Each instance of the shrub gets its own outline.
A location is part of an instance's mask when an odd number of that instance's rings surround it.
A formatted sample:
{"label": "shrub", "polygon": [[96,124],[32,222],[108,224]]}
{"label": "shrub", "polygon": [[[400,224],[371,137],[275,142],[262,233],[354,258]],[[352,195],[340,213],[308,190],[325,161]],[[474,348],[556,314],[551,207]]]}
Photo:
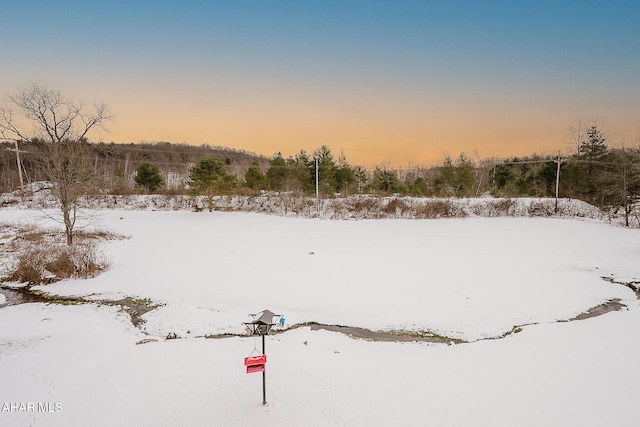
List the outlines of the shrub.
{"label": "shrub", "polygon": [[506,216],[508,216],[510,211],[515,204],[515,203],[512,199],[508,198],[504,199],[502,199],[498,201],[494,204],[495,211],[499,214]]}
{"label": "shrub", "polygon": [[28,251],[19,257],[17,268],[9,276],[8,280],[32,284],[45,284],[72,277],[86,278],[95,276],[108,267],[108,263],[98,252],[93,241],[88,243],[78,244],[69,247],[57,246],[51,244],[41,245]]}
{"label": "shrub", "polygon": [[73,263],[75,267],[75,276],[83,278],[87,278],[95,276],[108,267],[108,263],[104,257],[99,252],[94,242],[89,242],[74,246],[70,256],[73,260]]}
{"label": "shrub", "polygon": [[452,201],[448,200],[430,200],[424,204],[416,207],[416,218],[446,218],[460,216],[464,216],[463,211],[457,209]]}
{"label": "shrub", "polygon": [[9,275],[8,280],[18,282],[32,284],[39,284],[43,282],[43,274],[42,261],[40,258],[41,254],[37,253],[29,252],[20,257],[17,268]]}
{"label": "shrub", "polygon": [[3,280],[27,283],[32,285],[49,283],[72,277],[84,278],[93,277],[110,266],[108,262],[98,249],[97,240],[120,239],[125,237],[102,230],[78,232],[76,243],[70,246],[65,244],[64,234],[59,231],[43,230],[33,226],[5,226],[15,237],[10,243],[0,247],[0,254],[4,257],[11,254],[6,261],[6,266],[9,273]]}
{"label": "shrub", "polygon": [[134,180],[137,186],[145,188],[151,193],[156,192],[164,183],[164,179],[158,166],[149,162],[142,162],[138,168]]}
{"label": "shrub", "polygon": [[389,200],[387,204],[382,208],[383,212],[389,215],[394,215],[403,216],[403,213],[410,209],[410,208],[404,200],[398,198],[394,198]]}
{"label": "shrub", "polygon": [[555,215],[555,209],[553,204],[547,203],[543,201],[533,201],[530,205],[528,210],[529,216],[535,217],[540,216],[546,217]]}
{"label": "shrub", "polygon": [[480,216],[497,217],[508,216],[513,213],[511,211],[514,206],[515,206],[515,202],[511,199],[507,198],[508,199],[492,199],[484,201],[481,203],[474,204],[470,206],[471,212],[475,215]]}
{"label": "shrub", "polygon": [[353,211],[366,213],[371,210],[375,210],[378,206],[378,200],[370,197],[358,197],[353,204]]}
{"label": "shrub", "polygon": [[71,277],[75,272],[76,268],[74,263],[71,257],[68,252],[62,250],[56,258],[52,261],[47,262],[44,266],[44,268],[55,275],[57,278],[62,279]]}

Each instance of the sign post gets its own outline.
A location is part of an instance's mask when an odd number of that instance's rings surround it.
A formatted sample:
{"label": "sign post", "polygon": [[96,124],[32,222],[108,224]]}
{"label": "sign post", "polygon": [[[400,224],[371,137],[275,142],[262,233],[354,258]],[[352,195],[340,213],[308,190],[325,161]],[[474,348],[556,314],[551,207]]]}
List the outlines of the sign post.
{"label": "sign post", "polygon": [[[266,369],[262,371],[263,385],[263,405],[266,405]],[[265,335],[262,335],[262,351],[266,359],[265,346]]]}
{"label": "sign post", "polygon": [[262,355],[256,356],[246,357],[244,362],[247,369],[247,373],[251,373],[262,372],[263,380],[263,400],[262,404],[266,406],[266,362],[265,337],[276,323],[273,322],[273,318],[282,315],[277,315],[269,310],[265,310],[256,314],[250,314],[254,319],[253,321],[244,323],[247,327],[248,335],[261,335],[262,339]]}

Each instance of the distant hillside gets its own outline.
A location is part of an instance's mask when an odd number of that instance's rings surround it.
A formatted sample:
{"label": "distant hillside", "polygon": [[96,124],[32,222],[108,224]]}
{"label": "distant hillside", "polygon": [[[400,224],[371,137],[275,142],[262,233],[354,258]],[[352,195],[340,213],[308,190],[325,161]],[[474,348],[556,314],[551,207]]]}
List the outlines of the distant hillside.
{"label": "distant hillside", "polygon": [[[139,164],[145,161],[157,164],[166,175],[170,184],[177,184],[188,176],[188,169],[201,158],[212,157],[222,160],[226,164],[228,173],[243,178],[246,171],[253,162],[257,163],[264,172],[269,166],[269,158],[242,150],[238,150],[226,147],[204,145],[196,146],[165,142],[120,144],[112,143],[89,143],[89,156],[93,159],[94,169],[99,179],[112,187],[117,179],[131,183]],[[15,152],[11,151],[13,143],[0,143],[0,191],[8,191],[18,188],[18,179]],[[40,176],[36,159],[39,142],[21,143],[21,160],[26,182],[43,181],[44,177]]]}
{"label": "distant hillside", "polygon": [[106,143],[90,144],[96,156],[106,166],[116,167],[122,170],[126,167],[127,171],[135,170],[141,162],[146,161],[156,164],[164,171],[183,173],[198,160],[205,157],[213,157],[222,160],[227,166],[228,172],[241,176],[254,161],[264,169],[268,168],[269,162],[268,158],[243,150],[238,150],[226,147],[204,145],[196,146],[185,144],[177,144],[166,142],[156,142],[154,143],[132,143],[126,144]]}

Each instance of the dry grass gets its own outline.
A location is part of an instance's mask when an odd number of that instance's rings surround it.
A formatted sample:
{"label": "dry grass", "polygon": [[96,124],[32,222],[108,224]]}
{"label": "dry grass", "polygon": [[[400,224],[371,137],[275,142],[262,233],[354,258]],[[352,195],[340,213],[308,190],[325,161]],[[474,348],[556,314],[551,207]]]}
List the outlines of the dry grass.
{"label": "dry grass", "polygon": [[3,243],[0,247],[0,255],[6,260],[5,269],[0,274],[4,276],[0,281],[11,281],[32,284],[46,284],[73,277],[82,278],[94,277],[109,267],[109,263],[105,256],[98,249],[99,242],[107,240],[120,239],[125,237],[104,230],[84,231],[78,231],[75,235],[75,244],[71,246],[66,245],[66,241],[63,231],[40,229],[33,225],[14,225],[0,224],[2,231]]}
{"label": "dry grass", "polygon": [[32,248],[18,255],[18,262],[16,267],[9,275],[6,280],[34,285],[52,283],[64,279],[73,277],[84,278],[94,277],[107,268],[109,264],[105,257],[98,251],[95,242],[87,242],[82,244],[76,244],[71,246],[47,244]]}
{"label": "dry grass", "polygon": [[74,262],[71,256],[68,252],[64,251],[53,258],[56,258],[46,263],[44,266],[45,269],[53,274],[57,277],[61,279],[68,278],[72,276],[76,271],[76,267]]}
{"label": "dry grass", "polygon": [[555,207],[548,203],[541,202],[535,201],[537,202],[532,202],[528,210],[529,215],[533,217],[549,217],[555,215]]}
{"label": "dry grass", "polygon": [[388,215],[401,217],[412,208],[404,200],[397,198],[391,198],[388,202],[382,209],[383,212]]}
{"label": "dry grass", "polygon": [[31,231],[20,235],[20,238],[26,241],[31,242],[40,242],[43,240],[46,233],[42,231]]}
{"label": "dry grass", "polygon": [[415,217],[418,218],[430,219],[435,218],[448,218],[465,216],[465,212],[455,206],[453,202],[449,200],[430,200],[425,203],[420,205],[415,208]]}
{"label": "dry grass", "polygon": [[494,217],[514,216],[513,210],[516,204],[512,199],[506,198],[508,199],[502,199],[490,200],[485,203],[472,205],[470,208],[472,213],[477,216]]}
{"label": "dry grass", "polygon": [[379,204],[379,200],[372,198],[368,197],[360,198],[356,198],[353,204],[352,210],[358,212],[368,212],[377,209]]}

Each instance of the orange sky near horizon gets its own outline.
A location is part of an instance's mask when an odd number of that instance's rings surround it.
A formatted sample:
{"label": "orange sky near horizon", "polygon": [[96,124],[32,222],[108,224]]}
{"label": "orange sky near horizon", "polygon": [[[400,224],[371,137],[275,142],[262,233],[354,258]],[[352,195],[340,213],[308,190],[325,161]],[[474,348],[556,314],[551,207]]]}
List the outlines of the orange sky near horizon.
{"label": "orange sky near horizon", "polygon": [[[370,110],[289,106],[271,109],[257,107],[252,110],[244,105],[241,112],[228,108],[213,109],[192,105],[188,108],[177,103],[166,103],[153,110],[148,106],[134,105],[130,107],[120,104],[115,108],[117,117],[108,126],[110,133],[102,133],[97,137],[105,142],[157,142],[164,141],[197,145],[206,144],[244,150],[268,157],[279,151],[286,157],[294,155],[302,149],[310,153],[321,145],[328,145],[336,157],[343,152],[350,164],[372,167],[383,164],[389,164],[395,167],[428,166],[441,163],[445,156],[456,158],[462,151],[475,160],[491,158],[543,154],[567,153],[573,150],[569,135],[569,127],[580,121],[590,124],[596,117],[574,117],[551,114],[526,116],[506,111],[468,112],[460,110],[451,113],[427,111],[374,111]],[[633,145],[637,133],[632,120],[610,123],[598,116],[598,123],[605,123],[610,130],[610,142],[614,145]]]}
{"label": "orange sky near horizon", "polygon": [[121,143],[148,141],[223,146],[270,157],[277,152],[290,157],[302,149],[309,153],[326,144],[337,157],[343,151],[349,164],[370,168],[383,163],[396,167],[439,165],[447,155],[455,159],[464,151],[472,160],[574,151],[568,140],[569,128],[577,123],[603,125],[610,146],[638,146],[640,133],[640,25],[640,3],[623,0],[597,1],[465,1],[363,0],[214,2],[198,0],[184,2],[65,0],[38,3],[11,0],[3,9],[4,22],[0,29],[5,67],[0,74],[0,93],[10,93],[34,81],[89,104],[95,100],[107,102],[116,117],[106,131],[90,135],[90,140]]}

